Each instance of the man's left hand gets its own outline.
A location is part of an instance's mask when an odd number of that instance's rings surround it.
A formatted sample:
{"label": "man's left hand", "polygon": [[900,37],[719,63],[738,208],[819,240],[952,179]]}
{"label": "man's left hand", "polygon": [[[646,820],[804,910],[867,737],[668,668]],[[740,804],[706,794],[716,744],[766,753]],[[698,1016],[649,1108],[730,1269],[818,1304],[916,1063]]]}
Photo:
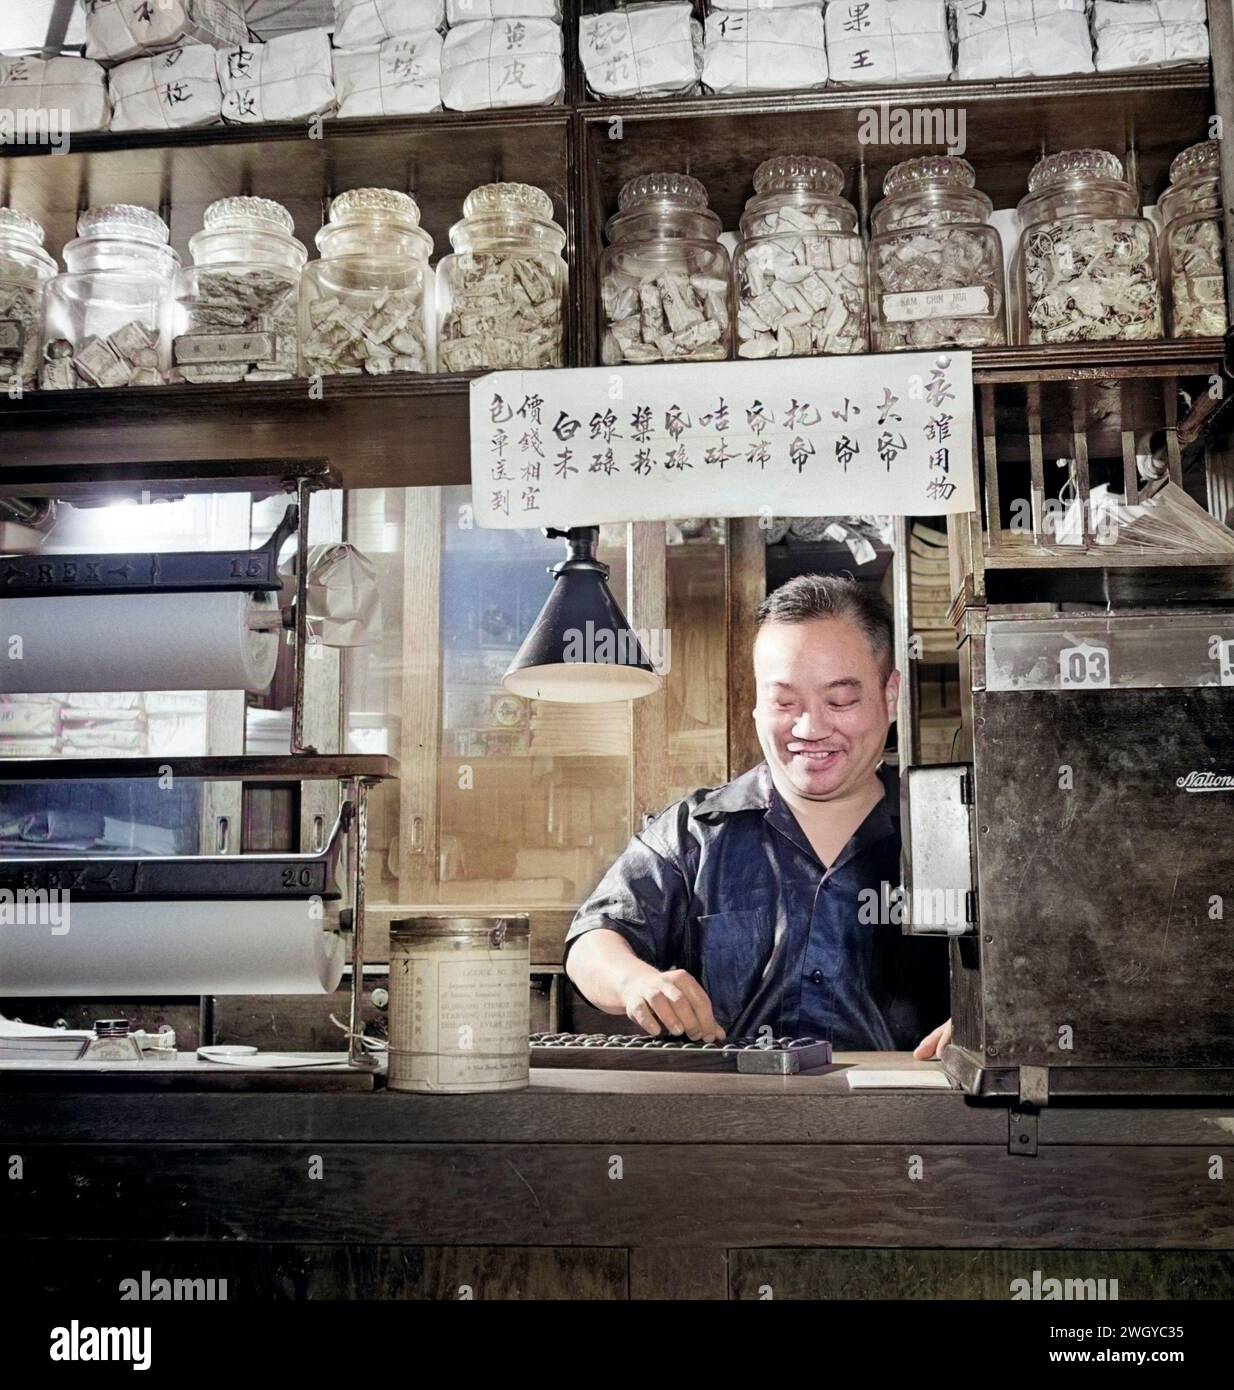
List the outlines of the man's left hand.
{"label": "man's left hand", "polygon": [[950,1043],[952,1036],[952,1020],[948,1019],[945,1023],[939,1026],[920,1042],[914,1051],[913,1055],[915,1060],[928,1060],[940,1058],[943,1050]]}

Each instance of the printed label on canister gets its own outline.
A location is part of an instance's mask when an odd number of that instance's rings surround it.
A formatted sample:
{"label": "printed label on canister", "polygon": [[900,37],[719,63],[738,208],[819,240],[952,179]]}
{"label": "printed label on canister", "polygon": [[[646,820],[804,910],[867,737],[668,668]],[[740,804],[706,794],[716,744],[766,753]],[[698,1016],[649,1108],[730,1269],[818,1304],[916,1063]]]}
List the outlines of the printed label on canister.
{"label": "printed label on canister", "polygon": [[508,940],[501,950],[444,941],[407,943],[403,953],[392,952],[390,971],[388,1086],[393,1089],[436,1092],[480,1091],[526,1087],[529,1079],[529,952],[526,942],[515,944]]}
{"label": "printed label on canister", "polygon": [[888,322],[911,322],[939,318],[989,316],[991,312],[989,290],[983,286],[972,286],[923,291],[889,293],[882,296],[882,317]]}

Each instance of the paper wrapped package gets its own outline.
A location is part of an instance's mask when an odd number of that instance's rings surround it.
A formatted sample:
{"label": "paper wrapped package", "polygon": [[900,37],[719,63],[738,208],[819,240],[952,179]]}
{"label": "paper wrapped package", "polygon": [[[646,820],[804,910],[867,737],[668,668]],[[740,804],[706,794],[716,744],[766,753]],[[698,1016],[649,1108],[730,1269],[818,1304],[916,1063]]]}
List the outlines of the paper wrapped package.
{"label": "paper wrapped package", "polygon": [[240,0],[91,0],[84,6],[86,22],[86,57],[109,65],[157,52],[188,41],[219,47],[244,43],[250,36]]}
{"label": "paper wrapped package", "polygon": [[380,45],[353,51],[336,50],[333,55],[339,117],[406,115],[438,110],[441,106],[441,59],[443,39],[435,29],[416,35],[389,39]]}
{"label": "paper wrapped package", "polygon": [[245,17],[252,37],[265,40],[286,32],[317,27],[330,28],[334,22],[334,0],[245,0]]}
{"label": "paper wrapped package", "polygon": [[1092,43],[1086,10],[1081,0],[1073,0],[1074,8],[1066,7],[1057,0],[955,0],[953,7],[956,21],[957,43],[956,79],[983,80],[1015,77],[1051,76],[1093,71]]}
{"label": "paper wrapped package", "polygon": [[803,0],[709,0],[708,12],[718,11],[731,12],[782,10],[802,7]]}
{"label": "paper wrapped package", "polygon": [[340,49],[355,49],[372,47],[390,38],[418,34],[440,27],[444,21],[444,0],[334,0],[334,46]]}
{"label": "paper wrapped package", "polygon": [[562,17],[560,0],[445,0],[447,22],[452,26],[484,19],[499,19],[515,17],[529,17],[550,19],[560,22]]}
{"label": "paper wrapped package", "polygon": [[0,144],[37,138],[51,127],[44,122],[62,121],[61,113],[68,111],[68,135],[107,129],[110,110],[105,71],[97,62],[74,56],[44,58],[34,57],[7,57],[0,55]]}
{"label": "paper wrapped package", "polygon": [[[333,542],[311,546],[308,551],[307,615],[310,635],[329,647],[354,647],[377,644],[382,639],[382,617],[374,563],[351,543]],[[294,553],[280,565],[280,574],[287,583],[294,583],[296,560]]]}
{"label": "paper wrapped package", "polygon": [[810,4],[799,8],[710,13],[706,19],[703,82],[714,93],[734,93],[814,89],[826,85],[828,73],[822,4]]}
{"label": "paper wrapped package", "polygon": [[209,125],[221,122],[222,93],[216,67],[216,50],[208,45],[187,44],[157,55],[138,58],[112,68],[109,78],[109,88],[114,106],[111,122],[113,131],[151,130]]}
{"label": "paper wrapped package", "polygon": [[696,92],[702,69],[703,32],[688,3],[658,3],[639,5],[597,15],[581,15],[579,23],[579,52],[590,91],[601,97],[659,96]]}
{"label": "paper wrapped package", "polygon": [[952,59],[945,0],[830,0],[824,11],[830,80],[841,85],[857,85],[948,80],[952,72]]}
{"label": "paper wrapped package", "polygon": [[1205,0],[1127,0],[1117,3],[1112,0],[1096,0],[1093,10],[1093,29],[1097,53],[1096,68],[1102,72],[1123,70],[1146,66],[1162,66],[1207,62],[1209,55]]}
{"label": "paper wrapped package", "polygon": [[550,20],[532,18],[471,22],[449,29],[442,49],[442,104],[449,109],[463,111],[527,105],[545,105],[560,101],[564,87],[562,26]]}
{"label": "paper wrapped package", "polygon": [[284,34],[263,44],[246,44],[218,51],[215,61],[223,95],[222,112],[225,121],[233,123],[254,123],[302,119],[334,110],[335,95],[329,34],[324,28]]}

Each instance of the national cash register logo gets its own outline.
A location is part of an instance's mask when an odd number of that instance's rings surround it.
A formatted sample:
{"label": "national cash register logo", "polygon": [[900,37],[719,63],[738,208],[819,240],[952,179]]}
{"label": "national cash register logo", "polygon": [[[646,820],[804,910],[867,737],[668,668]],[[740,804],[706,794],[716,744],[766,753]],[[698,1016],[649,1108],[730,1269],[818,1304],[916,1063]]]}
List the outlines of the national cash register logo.
{"label": "national cash register logo", "polygon": [[1175,786],[1190,793],[1225,792],[1234,792],[1234,775],[1193,771],[1177,779]]}
{"label": "national cash register logo", "polygon": [[52,889],[0,889],[0,927],[19,926],[48,927],[52,936],[66,935],[70,928],[70,894],[68,890]]}

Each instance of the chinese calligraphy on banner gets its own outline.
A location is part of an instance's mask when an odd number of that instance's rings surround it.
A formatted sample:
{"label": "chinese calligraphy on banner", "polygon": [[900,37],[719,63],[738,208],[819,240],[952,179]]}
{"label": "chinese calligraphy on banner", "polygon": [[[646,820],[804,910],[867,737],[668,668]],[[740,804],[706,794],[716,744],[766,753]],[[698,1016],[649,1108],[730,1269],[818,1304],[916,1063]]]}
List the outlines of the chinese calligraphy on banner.
{"label": "chinese calligraphy on banner", "polygon": [[719,517],[875,514],[935,515],[973,510],[971,353],[949,351],[774,361],[496,372],[471,383],[470,414],[473,502],[477,524],[493,528],[560,527],[702,515]]}

